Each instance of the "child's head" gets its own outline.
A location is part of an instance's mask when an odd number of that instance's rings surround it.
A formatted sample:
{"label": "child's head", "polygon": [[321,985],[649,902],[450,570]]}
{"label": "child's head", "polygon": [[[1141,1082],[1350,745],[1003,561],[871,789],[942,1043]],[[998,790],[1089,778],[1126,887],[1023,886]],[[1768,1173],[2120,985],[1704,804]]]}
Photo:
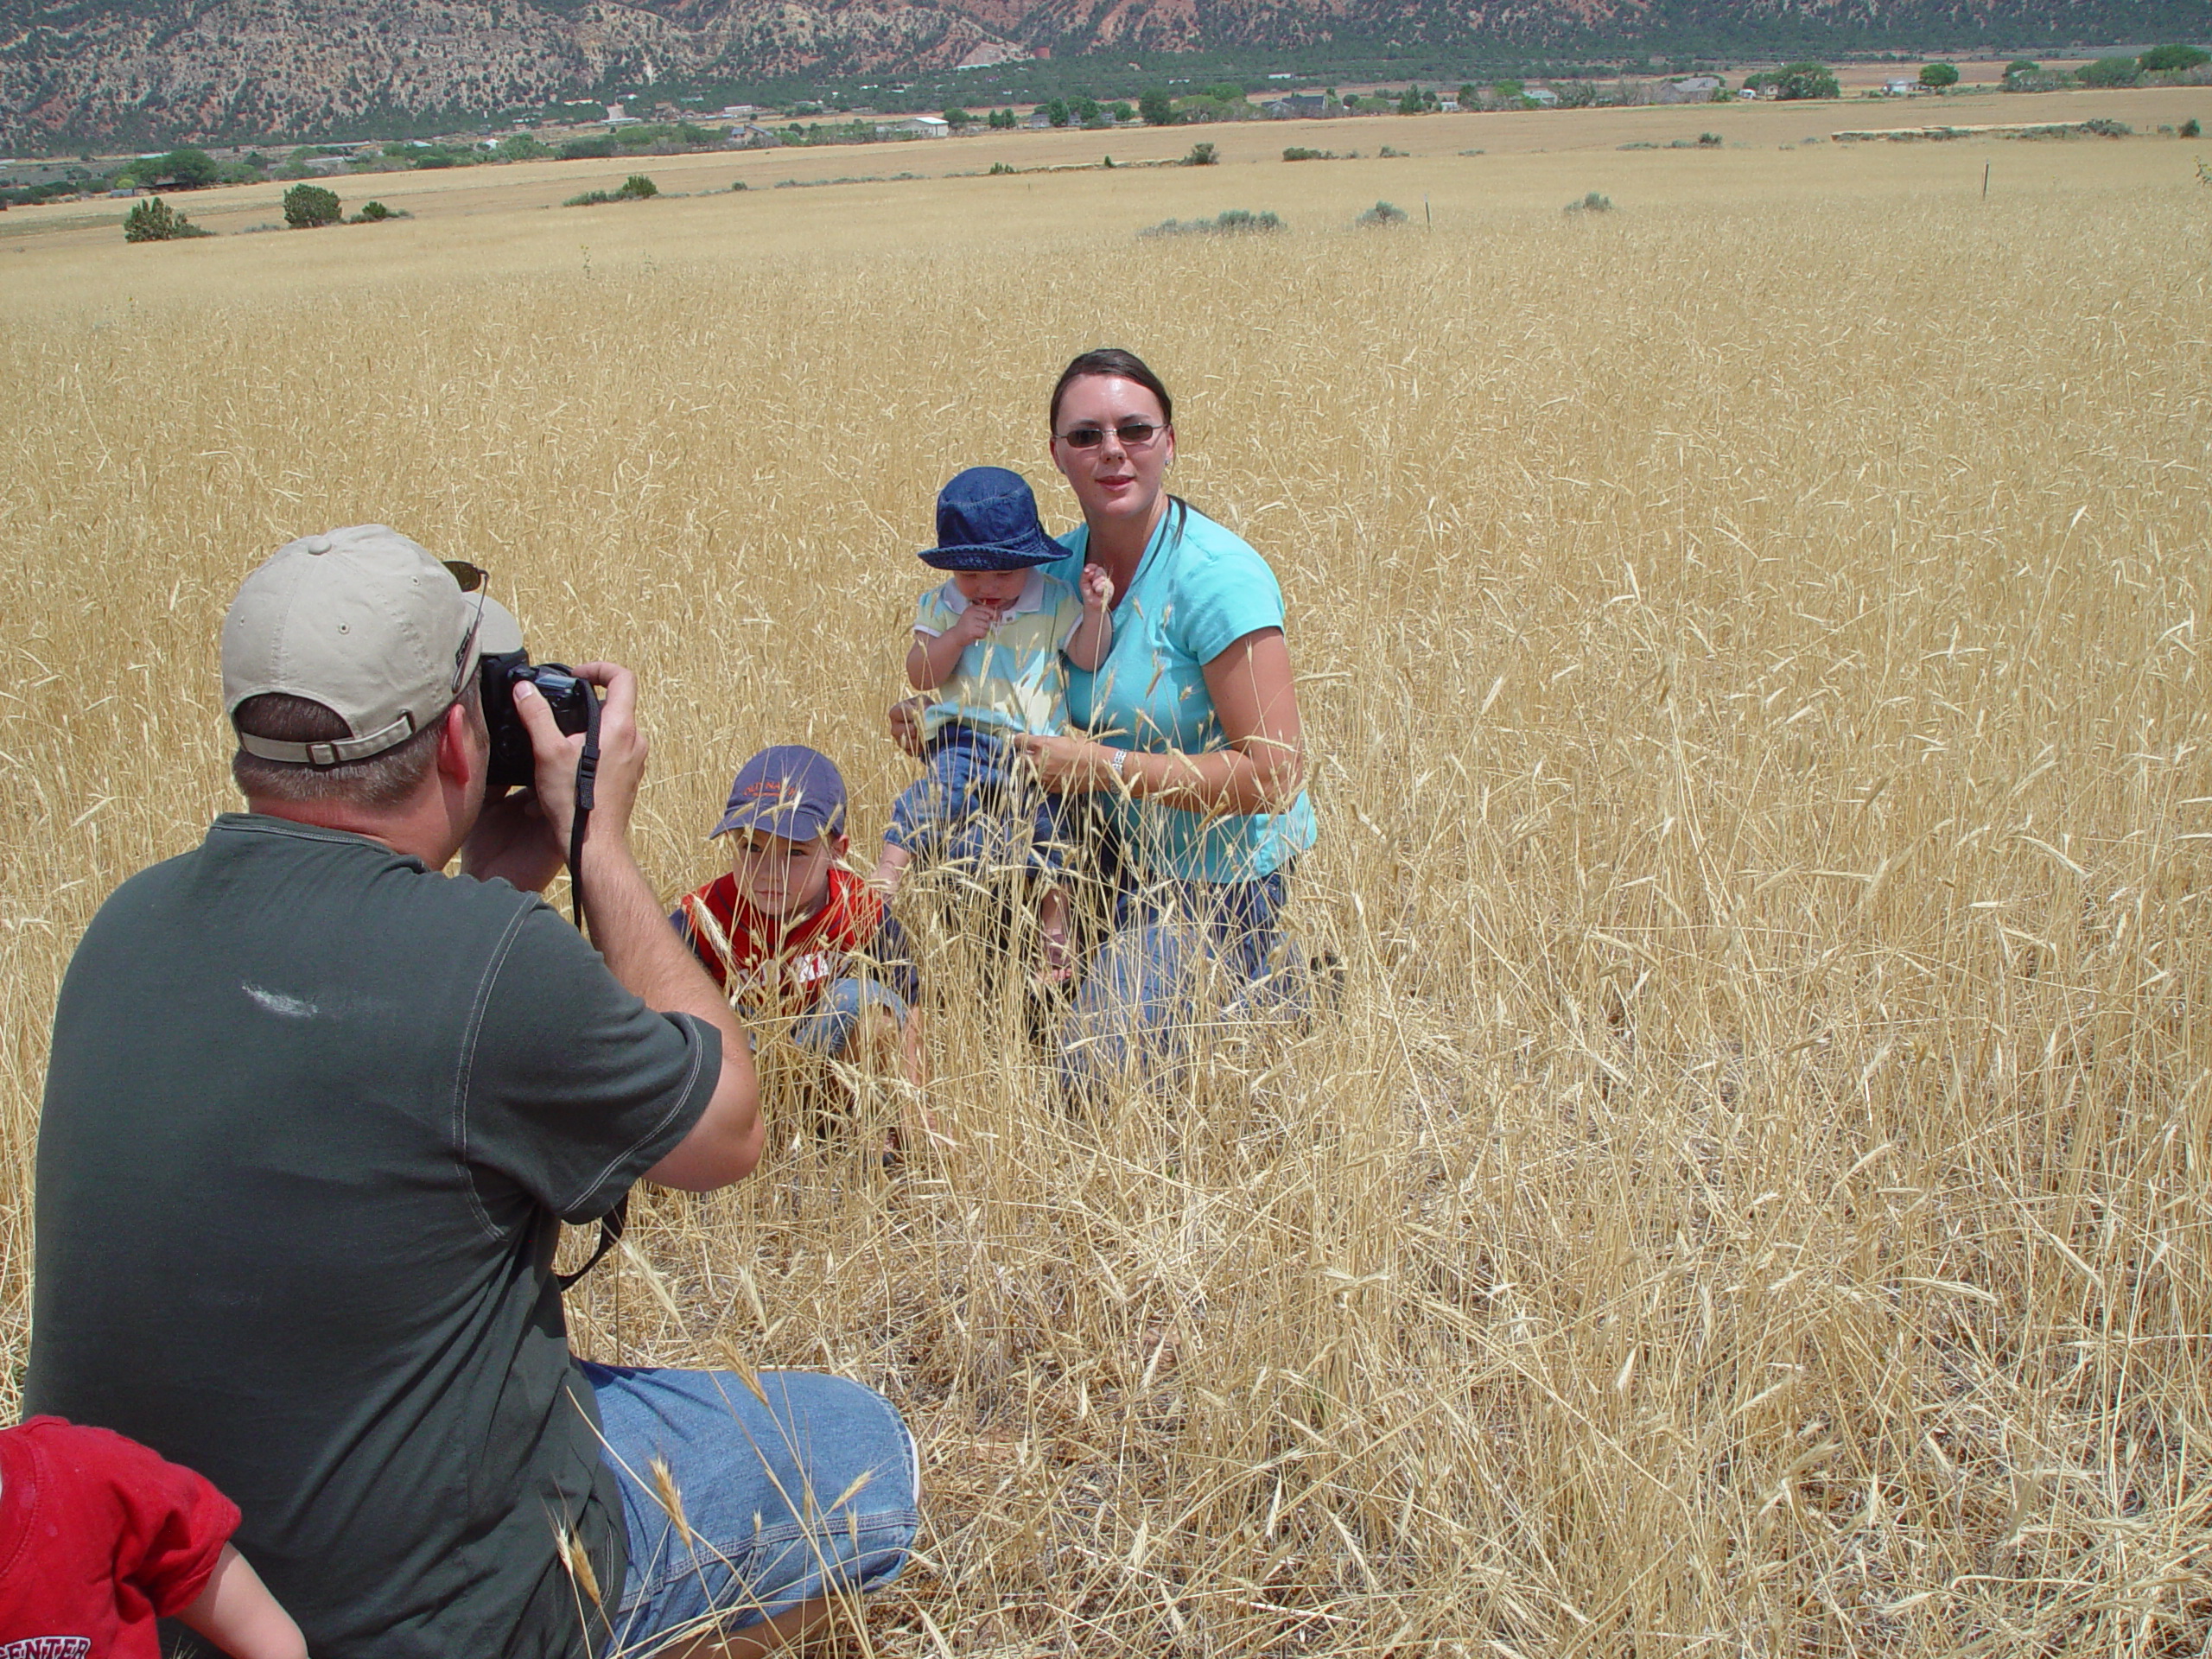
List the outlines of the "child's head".
{"label": "child's head", "polygon": [[828,757],[804,746],[778,746],[761,751],[745,762],[735,777],[723,815],[711,835],[727,838],[732,869],[742,898],[762,914],[795,918],[811,914],[827,896],[830,871],[849,849],[845,830],[846,791],[842,778]]}
{"label": "child's head", "polygon": [[918,555],[926,564],[958,574],[1023,575],[1028,569],[1058,560],[1065,552],[1044,532],[1033,490],[1019,474],[998,467],[971,467],[953,477],[938,494],[936,516],[938,545]]}

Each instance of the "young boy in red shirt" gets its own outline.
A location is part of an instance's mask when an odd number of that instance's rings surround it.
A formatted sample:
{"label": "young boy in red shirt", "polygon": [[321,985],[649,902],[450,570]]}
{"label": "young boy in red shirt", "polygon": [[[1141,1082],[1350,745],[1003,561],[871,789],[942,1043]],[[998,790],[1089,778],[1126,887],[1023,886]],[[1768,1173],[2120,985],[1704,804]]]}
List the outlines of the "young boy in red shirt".
{"label": "young boy in red shirt", "polygon": [[906,935],[880,894],[847,865],[846,791],[841,775],[827,757],[807,747],[772,746],[750,758],[736,774],[724,813],[709,836],[727,844],[732,870],[683,898],[671,920],[741,1014],[753,1020],[790,1020],[792,1039],[802,1048],[831,1058],[867,1061],[880,1071],[896,1070],[917,1090],[909,1130],[927,1127],[918,1094],[925,1081],[918,976]]}
{"label": "young boy in red shirt", "polygon": [[175,1617],[237,1659],[306,1659],[302,1633],[229,1541],[240,1522],[240,1511],[203,1478],[111,1431],[42,1415],[0,1432],[0,1655],[60,1659],[158,1659],[157,1618]]}

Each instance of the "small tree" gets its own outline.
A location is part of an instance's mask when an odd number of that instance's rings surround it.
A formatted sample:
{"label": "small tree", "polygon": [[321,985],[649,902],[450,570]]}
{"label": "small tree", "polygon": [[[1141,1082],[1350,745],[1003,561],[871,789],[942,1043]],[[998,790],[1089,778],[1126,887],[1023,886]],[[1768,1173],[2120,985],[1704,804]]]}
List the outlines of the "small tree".
{"label": "small tree", "polygon": [[302,183],[287,191],[282,203],[287,225],[292,228],[312,228],[339,223],[343,216],[340,198],[332,191],[318,185]]}
{"label": "small tree", "polygon": [[1065,99],[1054,98],[1046,105],[1047,120],[1052,126],[1057,128],[1065,128],[1070,123],[1071,111]]}
{"label": "small tree", "polygon": [[365,203],[356,217],[355,222],[368,223],[380,222],[394,217],[393,212],[379,200],[371,200]]}
{"label": "small tree", "polygon": [[127,242],[158,241],[203,237],[212,233],[192,225],[184,215],[173,211],[158,195],[135,205],[124,217],[124,235]]}
{"label": "small tree", "polygon": [[963,130],[974,121],[973,115],[963,106],[947,106],[943,111],[943,118],[950,130],[956,132]]}
{"label": "small tree", "polygon": [[1085,94],[1075,99],[1071,106],[1071,115],[1075,123],[1086,129],[1096,129],[1107,124],[1103,108],[1096,100]]}
{"label": "small tree", "polygon": [[548,158],[554,154],[553,149],[530,133],[515,133],[503,137],[498,144],[498,153],[502,159],[510,162],[520,162]]}
{"label": "small tree", "polygon": [[1161,126],[1173,124],[1176,119],[1171,97],[1164,88],[1153,88],[1142,93],[1139,101],[1139,113],[1148,125]]}
{"label": "small tree", "polygon": [[1960,78],[1959,72],[1955,65],[1946,62],[1934,62],[1923,66],[1918,75],[1919,84],[1932,90],[1939,92],[1955,85]]}
{"label": "small tree", "polygon": [[1180,164],[1192,167],[1201,167],[1216,165],[1218,160],[1214,143],[1208,142],[1194,143]]}
{"label": "small tree", "polygon": [[1822,65],[1808,61],[1786,66],[1771,78],[1777,100],[1834,99],[1840,96],[1840,86],[1835,75]]}
{"label": "small tree", "polygon": [[2107,56],[2084,66],[2075,72],[2076,79],[2084,86],[2106,88],[2133,86],[2139,81],[2142,68],[2135,58],[2125,56]]}
{"label": "small tree", "polygon": [[2201,136],[2201,124],[2197,118],[2191,118],[2182,124],[2178,130],[2179,137],[2194,139]]}
{"label": "small tree", "polygon": [[632,174],[626,178],[625,182],[615,194],[618,198],[641,200],[652,198],[658,194],[657,184],[649,176],[639,174]]}
{"label": "small tree", "polygon": [[206,188],[217,182],[220,173],[219,164],[202,149],[186,147],[171,151],[153,163],[153,174],[161,181],[185,189]]}
{"label": "small tree", "polygon": [[2138,60],[2140,69],[2151,73],[2167,73],[2185,71],[2212,61],[2212,56],[2196,48],[2180,43],[2156,47],[2142,54]]}
{"label": "small tree", "polygon": [[1378,200],[1373,207],[1358,216],[1355,222],[1358,226],[1371,227],[1389,227],[1405,223],[1408,217],[1406,213],[1386,200]]}

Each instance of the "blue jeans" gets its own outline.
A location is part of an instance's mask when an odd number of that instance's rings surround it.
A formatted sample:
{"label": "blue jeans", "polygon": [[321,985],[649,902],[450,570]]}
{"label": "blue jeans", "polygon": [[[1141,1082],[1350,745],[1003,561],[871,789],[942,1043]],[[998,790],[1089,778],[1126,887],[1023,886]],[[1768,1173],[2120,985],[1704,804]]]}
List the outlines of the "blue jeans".
{"label": "blue jeans", "polygon": [[[1221,1019],[1294,1019],[1303,1010],[1303,978],[1283,962],[1278,917],[1287,893],[1287,868],[1251,881],[1222,884],[1171,880],[1121,894],[1116,929],[1092,960],[1076,993],[1073,1010],[1063,1026],[1059,1067],[1063,1087],[1072,1099],[1092,1097],[1111,1077],[1134,1082],[1174,1074],[1186,1058],[1193,1037]],[[1217,995],[1210,995],[1207,981],[1217,970]]]}
{"label": "blue jeans", "polygon": [[[736,1373],[583,1365],[602,1420],[605,1459],[618,1474],[630,1556],[607,1653],[643,1652],[716,1626],[732,1631],[828,1593],[871,1592],[899,1575],[918,1525],[918,1463],[913,1442],[896,1408],[874,1390],[837,1376],[804,1372],[758,1372],[764,1402]],[[656,1457],[665,1465],[683,1525],[672,1518],[652,1465]]]}
{"label": "blue jeans", "polygon": [[1004,735],[953,723],[942,728],[925,750],[926,775],[896,797],[885,840],[923,862],[963,861],[982,869],[1033,868],[1057,872],[1065,861],[1059,798],[1040,789],[1019,752]]}
{"label": "blue jeans", "polygon": [[848,977],[832,982],[814,1011],[798,1019],[792,1027],[791,1036],[797,1046],[816,1053],[841,1058],[845,1052],[864,1008],[880,1009],[902,1027],[909,1012],[906,1003],[894,992],[878,982]]}

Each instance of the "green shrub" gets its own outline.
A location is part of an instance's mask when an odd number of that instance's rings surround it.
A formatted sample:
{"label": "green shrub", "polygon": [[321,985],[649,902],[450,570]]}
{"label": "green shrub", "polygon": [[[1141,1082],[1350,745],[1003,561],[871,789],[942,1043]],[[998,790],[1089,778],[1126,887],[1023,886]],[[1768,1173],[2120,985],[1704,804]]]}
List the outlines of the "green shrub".
{"label": "green shrub", "polygon": [[2138,60],[2140,69],[2151,73],[2168,73],[2185,71],[2212,61],[2212,55],[2190,45],[2174,44],[2156,47],[2142,54]]}
{"label": "green shrub", "polygon": [[651,177],[634,173],[627,178],[623,185],[613,191],[589,191],[569,199],[562,204],[565,207],[589,206],[649,199],[658,194],[658,188]]}
{"label": "green shrub", "polygon": [[729,188],[731,193],[742,192],[747,190],[749,187],[747,181],[741,179],[733,182]]}
{"label": "green shrub", "polygon": [[2125,137],[2132,135],[2133,129],[2128,124],[2107,118],[2098,118],[2082,122],[2081,130],[2093,135],[2111,137]]}
{"label": "green shrub", "polygon": [[1395,149],[1386,144],[1379,148],[1377,154],[1379,158],[1407,158],[1408,153]]}
{"label": "green shrub", "polygon": [[1336,158],[1334,152],[1299,146],[1288,146],[1282,152],[1282,160],[1287,162]]}
{"label": "green shrub", "polygon": [[349,222],[353,223],[377,223],[407,216],[402,213],[397,213],[378,200],[372,200],[365,203],[360,210]]}
{"label": "green shrub", "polygon": [[1578,200],[1568,204],[1564,211],[1568,214],[1608,213],[1613,210],[1613,205],[1608,197],[1599,192],[1592,190]]}
{"label": "green shrub", "polygon": [[1155,88],[1143,92],[1139,101],[1139,111],[1147,124],[1160,126],[1175,124],[1176,118],[1170,94],[1163,88]]}
{"label": "green shrub", "polygon": [[203,150],[190,146],[173,150],[152,163],[152,176],[183,189],[205,188],[217,182],[220,174],[219,165]]}
{"label": "green shrub", "polygon": [[2181,137],[2194,139],[2201,136],[2201,125],[2197,118],[2192,118],[2183,123],[2178,130],[2178,134]]}
{"label": "green shrub", "polygon": [[2124,56],[2107,56],[2084,66],[2075,72],[2076,79],[2082,85],[2096,87],[2124,87],[2135,86],[2140,80],[2141,68],[2136,58]]}
{"label": "green shrub", "polygon": [[1934,62],[1924,66],[1919,73],[1918,80],[1920,85],[1939,92],[1955,85],[1959,79],[1959,72],[1955,65],[1946,62]]}
{"label": "green shrub", "polygon": [[1777,73],[1773,81],[1778,100],[1833,99],[1840,96],[1840,86],[1834,74],[1822,65],[1812,62],[1801,62],[1787,66]]}
{"label": "green shrub", "polygon": [[988,175],[1011,175],[1018,173],[1020,169],[1012,165],[1003,162],[995,162],[988,170]]}
{"label": "green shrub", "polygon": [[1201,142],[1194,144],[1180,164],[1191,167],[1211,166],[1217,163],[1216,147],[1212,143]]}
{"label": "green shrub", "polygon": [[504,161],[520,162],[548,158],[555,154],[553,149],[529,133],[516,133],[505,137],[499,141],[497,152]]}
{"label": "green shrub", "polygon": [[614,138],[610,135],[577,138],[566,141],[559,146],[556,153],[559,159],[602,159],[613,156],[616,147]]}
{"label": "green shrub", "polygon": [[1713,132],[1701,132],[1697,141],[1698,147],[1713,148],[1721,147],[1724,141],[1721,135]]}
{"label": "green shrub", "polygon": [[282,202],[286,224],[292,228],[313,228],[339,223],[343,217],[340,198],[332,190],[313,184],[301,183],[287,190]]}
{"label": "green shrub", "polygon": [[1355,221],[1357,226],[1374,227],[1386,227],[1399,225],[1407,221],[1408,216],[1405,211],[1387,201],[1379,200],[1373,207],[1362,213]]}
{"label": "green shrub", "polygon": [[158,241],[205,237],[213,233],[192,225],[185,216],[171,209],[159,196],[137,203],[124,217],[124,232],[126,242]]}
{"label": "green shrub", "polygon": [[1140,232],[1140,237],[1218,234],[1271,233],[1287,228],[1283,221],[1272,211],[1254,213],[1245,210],[1227,210],[1211,219],[1199,219],[1183,222],[1171,219]]}

